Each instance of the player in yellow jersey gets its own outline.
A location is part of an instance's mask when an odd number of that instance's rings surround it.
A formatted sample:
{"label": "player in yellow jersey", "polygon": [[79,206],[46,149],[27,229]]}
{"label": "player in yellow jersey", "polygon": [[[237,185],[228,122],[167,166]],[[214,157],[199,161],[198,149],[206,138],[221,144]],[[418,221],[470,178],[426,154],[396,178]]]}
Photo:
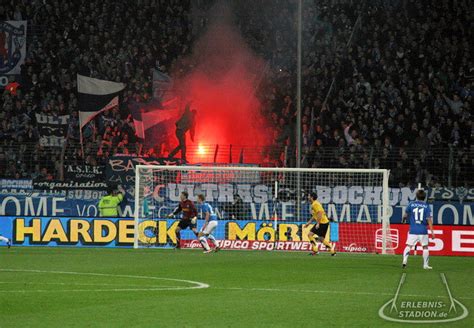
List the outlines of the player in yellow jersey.
{"label": "player in yellow jersey", "polygon": [[310,219],[304,226],[306,228],[311,224],[313,220],[317,222],[312,228],[308,234],[308,238],[313,246],[313,250],[309,255],[316,255],[319,253],[318,246],[318,241],[322,242],[330,250],[331,256],[337,255],[334,249],[329,242],[325,240],[326,235],[329,227],[329,220],[321,204],[317,199],[317,195],[315,192],[311,192],[308,196],[308,199],[311,204],[311,213],[312,215]]}

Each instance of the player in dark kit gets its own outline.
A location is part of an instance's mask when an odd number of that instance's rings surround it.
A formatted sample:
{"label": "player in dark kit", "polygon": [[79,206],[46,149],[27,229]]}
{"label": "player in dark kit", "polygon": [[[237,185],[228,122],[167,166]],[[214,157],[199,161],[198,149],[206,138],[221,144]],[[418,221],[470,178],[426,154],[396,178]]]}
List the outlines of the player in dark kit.
{"label": "player in dark kit", "polygon": [[180,247],[180,239],[181,241],[180,231],[185,229],[189,227],[194,233],[196,237],[198,237],[197,224],[196,225],[197,219],[197,210],[193,202],[188,199],[188,193],[184,190],[180,195],[180,204],[172,213],[167,216],[172,217],[181,212],[182,212],[182,216],[175,231],[176,235],[176,248],[179,249]]}

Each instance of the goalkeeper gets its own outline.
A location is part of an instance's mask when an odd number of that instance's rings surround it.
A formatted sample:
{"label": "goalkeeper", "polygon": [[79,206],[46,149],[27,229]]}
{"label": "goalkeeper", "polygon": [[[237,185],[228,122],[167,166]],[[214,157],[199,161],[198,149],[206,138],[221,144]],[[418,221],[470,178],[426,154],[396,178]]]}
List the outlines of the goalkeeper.
{"label": "goalkeeper", "polygon": [[170,214],[167,216],[170,218],[181,212],[182,212],[182,216],[175,231],[176,237],[176,248],[178,249],[180,248],[181,234],[181,230],[185,230],[189,227],[194,233],[197,238],[198,234],[197,227],[196,221],[197,223],[197,211],[195,206],[193,202],[188,199],[188,193],[184,190],[180,195],[180,202],[177,208]]}
{"label": "goalkeeper", "polygon": [[317,240],[323,243],[330,251],[332,256],[337,255],[334,249],[329,242],[325,239],[329,225],[329,220],[321,204],[317,199],[317,195],[315,192],[311,192],[308,196],[308,199],[311,204],[311,210],[312,216],[308,222],[303,226],[306,228],[311,224],[313,220],[317,222],[312,228],[308,234],[308,238],[313,246],[313,251],[309,255],[316,255],[319,253]]}

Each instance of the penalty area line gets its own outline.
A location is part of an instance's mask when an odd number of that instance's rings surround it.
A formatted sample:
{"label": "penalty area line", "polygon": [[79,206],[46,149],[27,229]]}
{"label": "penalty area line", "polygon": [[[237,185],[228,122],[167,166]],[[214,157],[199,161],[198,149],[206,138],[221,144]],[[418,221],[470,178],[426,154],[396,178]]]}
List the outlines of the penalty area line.
{"label": "penalty area line", "polygon": [[[306,293],[312,293],[335,294],[353,295],[370,296],[376,296],[380,295],[387,296],[393,296],[393,293],[382,292],[378,293],[374,292],[347,291],[325,290],[301,290],[293,289],[271,288],[255,288],[233,287],[211,287],[210,289],[228,290],[239,291],[251,291],[274,292],[283,292]],[[426,297],[447,298],[447,296],[437,295],[431,295],[409,294],[400,294],[400,296],[407,297]],[[470,300],[474,299],[474,297],[455,297],[458,299],[466,299]]]}

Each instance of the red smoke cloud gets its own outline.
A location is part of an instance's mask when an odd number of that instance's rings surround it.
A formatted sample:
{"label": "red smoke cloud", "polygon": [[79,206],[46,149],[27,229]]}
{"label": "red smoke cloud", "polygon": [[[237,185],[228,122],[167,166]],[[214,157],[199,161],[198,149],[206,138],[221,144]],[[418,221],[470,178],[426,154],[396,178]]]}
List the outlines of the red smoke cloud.
{"label": "red smoke cloud", "polygon": [[[191,58],[184,59],[188,66],[191,62],[192,69],[188,74],[175,80],[175,85],[182,99],[192,100],[192,108],[197,110],[195,144],[188,143],[190,150],[199,144],[204,145],[214,145],[219,144],[220,148],[227,147],[231,144],[235,146],[262,146],[271,144],[273,134],[269,123],[269,118],[262,115],[262,106],[256,95],[256,90],[264,75],[265,65],[264,61],[253,53],[234,26],[230,22],[230,16],[222,6],[219,10],[219,17],[211,22],[207,30],[195,44]],[[203,160],[188,152],[190,161],[195,162]],[[236,163],[240,148],[236,147],[234,151],[234,160]],[[246,162],[250,159],[246,156]]]}

